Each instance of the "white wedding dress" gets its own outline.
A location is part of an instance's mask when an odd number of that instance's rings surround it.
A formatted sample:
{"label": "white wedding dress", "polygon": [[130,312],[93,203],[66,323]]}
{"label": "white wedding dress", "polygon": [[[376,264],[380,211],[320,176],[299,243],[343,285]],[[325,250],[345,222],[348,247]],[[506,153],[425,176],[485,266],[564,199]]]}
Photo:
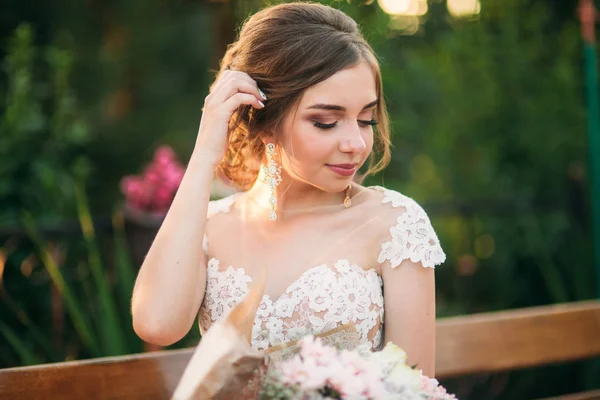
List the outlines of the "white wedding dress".
{"label": "white wedding dress", "polygon": [[[426,213],[415,201],[397,192],[380,187],[371,187],[356,198],[349,209],[340,208],[335,218],[325,213],[310,224],[302,224],[302,219],[288,236],[270,237],[253,226],[252,219],[237,202],[238,194],[219,200],[210,202],[206,232],[203,248],[207,257],[207,278],[205,295],[199,313],[199,323],[202,334],[209,329],[212,323],[222,318],[247,295],[256,268],[267,265],[271,287],[278,287],[278,295],[264,294],[252,330],[252,347],[261,350],[298,339],[307,334],[317,334],[353,322],[360,336],[360,342],[378,351],[384,343],[383,332],[384,310],[383,283],[380,272],[382,268],[397,268],[406,259],[430,269],[444,262],[446,257]],[[267,283],[266,293],[274,292]]]}

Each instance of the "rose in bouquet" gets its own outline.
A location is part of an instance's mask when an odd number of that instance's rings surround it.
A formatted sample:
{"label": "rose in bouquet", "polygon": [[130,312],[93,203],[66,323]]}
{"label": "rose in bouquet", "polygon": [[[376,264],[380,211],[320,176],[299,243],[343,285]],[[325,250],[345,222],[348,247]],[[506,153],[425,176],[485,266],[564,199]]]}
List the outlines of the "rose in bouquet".
{"label": "rose in bouquet", "polygon": [[320,339],[309,336],[300,341],[300,351],[295,357],[280,364],[270,370],[261,394],[261,399],[299,400],[312,399],[383,399],[406,400],[428,399],[445,400],[455,399],[454,395],[449,394],[436,380],[423,375],[421,371],[410,367],[406,363],[406,354],[398,347],[390,343],[380,352],[372,352],[360,347],[352,351],[346,350],[339,351],[332,347],[323,345]]}

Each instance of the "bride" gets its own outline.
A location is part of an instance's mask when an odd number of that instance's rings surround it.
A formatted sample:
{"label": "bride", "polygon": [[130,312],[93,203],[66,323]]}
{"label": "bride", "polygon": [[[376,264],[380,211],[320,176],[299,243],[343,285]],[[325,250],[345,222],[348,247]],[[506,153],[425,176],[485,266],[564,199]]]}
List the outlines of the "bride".
{"label": "bride", "polygon": [[[415,201],[393,190],[359,185],[362,177],[383,169],[390,161],[390,136],[378,61],[353,20],[339,10],[312,3],[290,3],[264,9],[245,21],[237,41],[228,47],[217,77],[205,101],[197,140],[182,184],[139,272],[132,297],[133,328],[144,341],[166,346],[180,340],[198,319],[202,333],[244,298],[254,277],[266,266],[269,280],[252,329],[252,347],[262,349],[354,322],[362,342],[377,350],[389,340],[406,350],[409,365],[417,365],[427,376],[434,376],[435,332],[435,291],[433,267],[446,260],[426,213]],[[230,197],[209,202],[211,184],[216,171],[240,190]]]}

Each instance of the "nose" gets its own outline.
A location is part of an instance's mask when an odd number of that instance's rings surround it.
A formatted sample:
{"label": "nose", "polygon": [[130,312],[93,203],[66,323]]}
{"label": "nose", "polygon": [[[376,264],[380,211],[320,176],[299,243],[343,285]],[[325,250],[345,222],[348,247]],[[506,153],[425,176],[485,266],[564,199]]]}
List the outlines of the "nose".
{"label": "nose", "polygon": [[361,132],[360,126],[357,125],[353,127],[347,132],[345,132],[343,137],[340,143],[340,151],[347,153],[362,153],[366,148],[366,144]]}

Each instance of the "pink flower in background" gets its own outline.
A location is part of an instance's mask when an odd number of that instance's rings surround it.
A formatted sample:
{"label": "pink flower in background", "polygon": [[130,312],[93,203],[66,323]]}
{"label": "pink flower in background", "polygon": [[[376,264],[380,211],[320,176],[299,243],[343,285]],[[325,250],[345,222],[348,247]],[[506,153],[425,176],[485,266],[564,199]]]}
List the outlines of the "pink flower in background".
{"label": "pink flower in background", "polygon": [[127,207],[137,211],[154,213],[163,215],[167,212],[180,185],[186,170],[177,159],[174,151],[168,146],[161,146],[156,151],[153,159],[150,165],[145,168],[143,174],[138,176],[126,176],[121,180],[120,187],[122,194],[124,195]]}

